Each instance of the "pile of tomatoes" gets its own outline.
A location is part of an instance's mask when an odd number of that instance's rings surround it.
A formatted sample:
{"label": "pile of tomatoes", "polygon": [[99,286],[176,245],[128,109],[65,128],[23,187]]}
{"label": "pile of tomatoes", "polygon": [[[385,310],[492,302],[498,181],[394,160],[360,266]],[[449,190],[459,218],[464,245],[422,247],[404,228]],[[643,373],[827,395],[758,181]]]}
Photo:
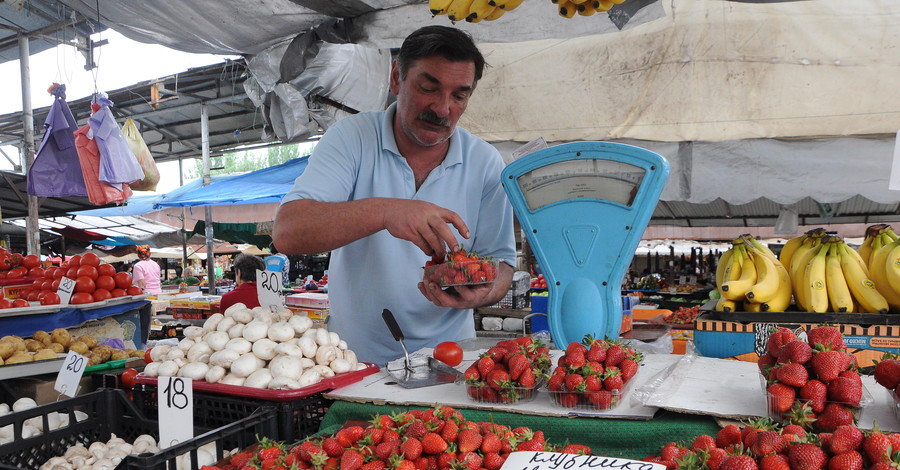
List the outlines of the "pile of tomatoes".
{"label": "pile of tomatoes", "polygon": [[22,290],[19,295],[20,298],[13,301],[4,298],[0,299],[0,308],[21,307],[29,306],[28,302],[38,302],[42,305],[57,305],[62,301],[57,293],[61,279],[65,277],[74,281],[74,288],[69,304],[86,304],[119,297],[144,294],[142,289],[133,285],[131,275],[126,272],[117,272],[113,266],[102,262],[96,254],[87,253],[70,257],[58,267],[32,268],[28,277],[36,277],[31,286]]}

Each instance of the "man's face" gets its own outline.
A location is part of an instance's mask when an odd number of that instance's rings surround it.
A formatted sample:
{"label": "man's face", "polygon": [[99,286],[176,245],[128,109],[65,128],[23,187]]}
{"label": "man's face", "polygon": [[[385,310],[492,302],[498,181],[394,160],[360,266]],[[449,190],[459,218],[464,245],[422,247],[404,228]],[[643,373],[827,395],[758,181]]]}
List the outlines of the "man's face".
{"label": "man's face", "polygon": [[468,100],[475,87],[475,65],[471,62],[453,62],[438,56],[417,60],[410,67],[405,78],[401,80],[399,67],[395,61],[392,68],[391,79],[391,90],[397,97],[397,113],[395,117],[395,127],[399,125],[402,134],[395,137],[406,140],[415,145],[425,147],[431,147],[446,141],[453,132],[459,119],[467,107]]}

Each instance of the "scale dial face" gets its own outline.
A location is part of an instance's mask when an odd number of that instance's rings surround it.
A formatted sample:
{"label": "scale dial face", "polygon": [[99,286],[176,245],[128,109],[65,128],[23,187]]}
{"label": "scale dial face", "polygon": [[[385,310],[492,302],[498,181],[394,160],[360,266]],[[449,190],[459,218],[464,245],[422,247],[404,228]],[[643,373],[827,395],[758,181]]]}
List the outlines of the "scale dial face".
{"label": "scale dial face", "polygon": [[534,211],[556,202],[582,198],[609,201],[626,206],[631,206],[646,172],[643,168],[626,163],[609,160],[583,158],[552,163],[523,174],[516,180],[530,211]]}

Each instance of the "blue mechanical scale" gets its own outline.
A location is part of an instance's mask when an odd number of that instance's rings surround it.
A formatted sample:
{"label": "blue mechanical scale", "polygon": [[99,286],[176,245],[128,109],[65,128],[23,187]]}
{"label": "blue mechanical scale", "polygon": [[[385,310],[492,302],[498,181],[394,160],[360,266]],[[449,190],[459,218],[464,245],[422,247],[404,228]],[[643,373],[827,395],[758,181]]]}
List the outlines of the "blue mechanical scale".
{"label": "blue mechanical scale", "polygon": [[531,248],[548,283],[548,322],[554,343],[561,348],[590,334],[598,338],[619,336],[622,318],[621,283],[668,178],[669,166],[663,157],[651,151],[630,145],[606,142],[576,142],[547,148],[527,155],[509,164],[502,173],[502,183]]}

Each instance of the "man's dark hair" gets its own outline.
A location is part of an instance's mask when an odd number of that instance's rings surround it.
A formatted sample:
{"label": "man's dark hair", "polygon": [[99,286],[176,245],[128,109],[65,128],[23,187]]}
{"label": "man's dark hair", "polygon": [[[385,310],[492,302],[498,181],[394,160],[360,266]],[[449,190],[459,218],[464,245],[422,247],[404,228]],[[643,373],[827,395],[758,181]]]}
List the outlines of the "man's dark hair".
{"label": "man's dark hair", "polygon": [[256,281],[256,270],[265,270],[265,264],[259,257],[252,255],[240,253],[234,260],[233,267],[237,276],[237,271],[240,271],[240,279],[244,282],[251,282]]}
{"label": "man's dark hair", "polygon": [[452,27],[439,25],[432,25],[420,28],[409,35],[402,44],[397,58],[400,70],[401,79],[405,79],[409,69],[415,60],[437,56],[455,62],[473,62],[475,66],[475,82],[481,79],[486,62],[483,56],[470,36],[467,32]]}

